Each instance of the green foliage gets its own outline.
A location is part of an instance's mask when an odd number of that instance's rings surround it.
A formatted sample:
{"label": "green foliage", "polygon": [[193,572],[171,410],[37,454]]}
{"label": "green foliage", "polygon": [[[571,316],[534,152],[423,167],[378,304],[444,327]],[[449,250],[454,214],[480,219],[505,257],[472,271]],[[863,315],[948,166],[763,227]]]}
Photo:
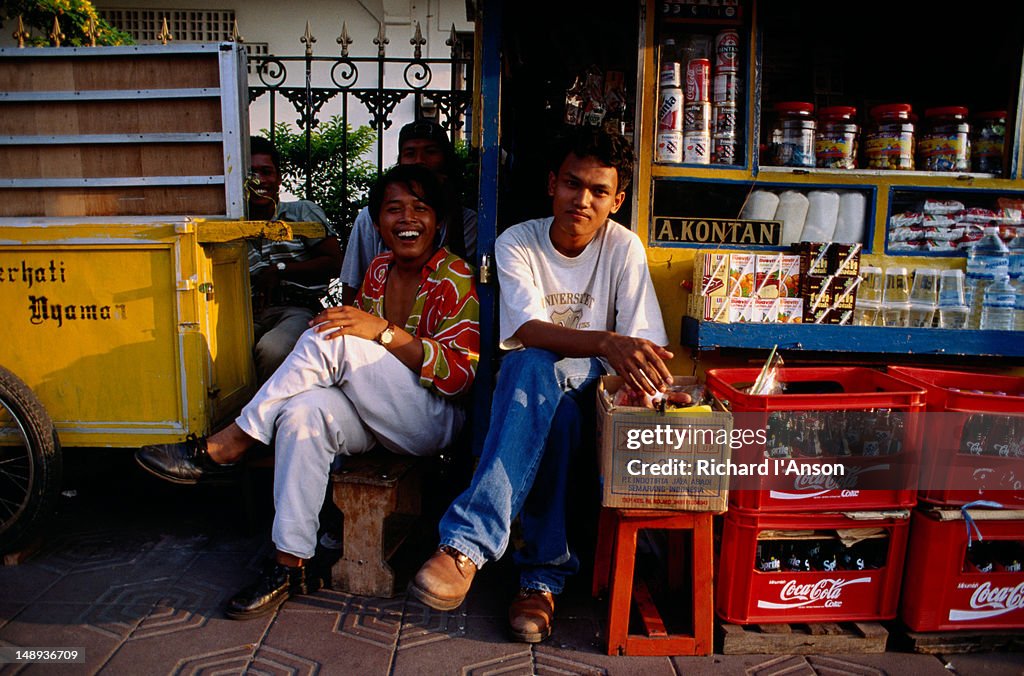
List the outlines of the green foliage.
{"label": "green foliage", "polygon": [[130,35],[113,27],[99,16],[90,0],[5,0],[0,6],[0,29],[16,29],[18,17],[22,17],[24,28],[31,35],[25,43],[36,46],[47,46],[52,44],[49,35],[53,31],[54,17],[57,17],[61,31],[65,36],[61,41],[62,45],[73,46],[89,45],[90,41],[85,34],[88,29],[90,18],[94,19],[97,31],[96,44],[106,46],[135,44]]}
{"label": "green foliage", "polygon": [[[273,140],[281,155],[282,185],[287,191],[313,201],[322,207],[344,242],[357,213],[367,204],[369,189],[378,174],[374,162],[364,158],[372,149],[376,139],[374,129],[364,125],[354,130],[345,124],[341,116],[335,115],[316,126],[311,134],[309,158],[307,162],[305,134],[284,123],[275,124]],[[306,193],[306,180],[307,172],[311,179],[310,193]],[[270,139],[270,132],[263,128],[261,135]]]}

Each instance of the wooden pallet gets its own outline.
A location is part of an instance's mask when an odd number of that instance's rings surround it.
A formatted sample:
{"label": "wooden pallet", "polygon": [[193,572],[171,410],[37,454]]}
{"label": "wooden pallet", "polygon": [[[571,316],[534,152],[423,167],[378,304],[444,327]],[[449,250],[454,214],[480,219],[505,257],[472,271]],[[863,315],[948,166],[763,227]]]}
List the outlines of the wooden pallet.
{"label": "wooden pallet", "polygon": [[888,633],[882,625],[872,622],[848,622],[843,623],[793,624],[768,624],[745,626],[723,623],[719,625],[722,654],[829,654],[852,653],[884,653],[886,648]]}
{"label": "wooden pallet", "polygon": [[1024,631],[1011,629],[1004,630],[929,632],[915,632],[907,631],[899,634],[900,641],[907,649],[917,653],[930,654],[957,654],[979,652],[1008,651],[1019,652],[1024,650]]}

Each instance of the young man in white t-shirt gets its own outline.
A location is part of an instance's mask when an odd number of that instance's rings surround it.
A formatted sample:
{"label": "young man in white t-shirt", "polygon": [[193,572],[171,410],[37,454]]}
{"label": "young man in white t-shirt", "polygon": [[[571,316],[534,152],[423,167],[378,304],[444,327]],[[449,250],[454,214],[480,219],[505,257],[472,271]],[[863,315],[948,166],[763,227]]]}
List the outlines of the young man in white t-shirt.
{"label": "young man in white t-shirt", "polygon": [[478,566],[501,557],[508,544],[512,519],[519,516],[524,545],[515,555],[520,572],[520,590],[509,610],[510,628],[516,639],[533,643],[551,635],[555,595],[562,591],[565,580],[580,567],[566,540],[566,492],[571,479],[568,461],[578,445],[583,412],[592,408],[597,378],[611,369],[635,389],[655,394],[671,376],[664,362],[673,356],[663,347],[668,341],[640,239],[631,231],[608,218],[622,206],[632,171],[633,150],[623,137],[594,130],[581,130],[568,137],[557,150],[548,183],[554,216],[513,225],[497,239],[495,250],[500,286],[500,346],[507,350],[495,390],[489,431],[471,486],[451,504],[440,524],[441,546],[419,571],[410,588],[414,596],[435,609],[452,610],[462,603]]}

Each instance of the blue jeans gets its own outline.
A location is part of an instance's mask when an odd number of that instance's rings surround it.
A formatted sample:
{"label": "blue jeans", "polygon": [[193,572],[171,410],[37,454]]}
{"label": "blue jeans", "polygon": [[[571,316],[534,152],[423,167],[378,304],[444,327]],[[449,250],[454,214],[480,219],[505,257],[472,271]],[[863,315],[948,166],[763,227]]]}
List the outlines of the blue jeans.
{"label": "blue jeans", "polygon": [[520,586],[560,594],[566,579],[580,568],[578,558],[570,551],[566,530],[566,495],[570,480],[569,459],[579,444],[582,428],[582,411],[593,408],[594,387],[603,370],[599,361],[592,358],[564,358],[545,350],[528,348],[505,355],[494,393],[490,426],[471,486],[454,501],[440,522],[441,544],[451,546],[468,556],[478,566],[501,557],[508,545],[512,520],[519,515],[525,545],[515,558],[521,570]]}

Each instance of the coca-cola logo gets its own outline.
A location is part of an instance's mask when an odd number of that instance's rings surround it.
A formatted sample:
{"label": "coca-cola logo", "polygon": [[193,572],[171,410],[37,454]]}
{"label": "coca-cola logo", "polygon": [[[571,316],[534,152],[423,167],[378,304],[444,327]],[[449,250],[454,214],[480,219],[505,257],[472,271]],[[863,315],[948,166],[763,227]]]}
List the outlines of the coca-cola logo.
{"label": "coca-cola logo", "polygon": [[817,604],[827,607],[840,607],[842,603],[841,597],[844,589],[850,585],[872,582],[872,577],[862,577],[857,579],[845,580],[834,578],[824,578],[812,583],[798,583],[794,578],[785,581],[779,593],[780,602],[775,602],[763,600],[758,600],[758,607],[766,609],[788,609]]}
{"label": "coca-cola logo", "polygon": [[[847,473],[843,476],[813,475],[801,475],[794,478],[793,490],[802,492],[798,493],[792,493],[784,491],[770,491],[770,497],[777,499],[804,499],[816,497],[835,490],[848,490],[853,489],[858,485],[860,476],[868,472],[879,471],[889,471],[890,464],[884,464],[864,467],[845,467]],[[849,497],[856,497],[855,493]]]}
{"label": "coca-cola logo", "polygon": [[1015,586],[995,587],[987,580],[977,588],[973,593],[970,600],[970,605],[973,610],[965,610],[951,609],[949,615],[949,621],[969,621],[994,617],[1015,611],[1024,608],[1024,581]]}

